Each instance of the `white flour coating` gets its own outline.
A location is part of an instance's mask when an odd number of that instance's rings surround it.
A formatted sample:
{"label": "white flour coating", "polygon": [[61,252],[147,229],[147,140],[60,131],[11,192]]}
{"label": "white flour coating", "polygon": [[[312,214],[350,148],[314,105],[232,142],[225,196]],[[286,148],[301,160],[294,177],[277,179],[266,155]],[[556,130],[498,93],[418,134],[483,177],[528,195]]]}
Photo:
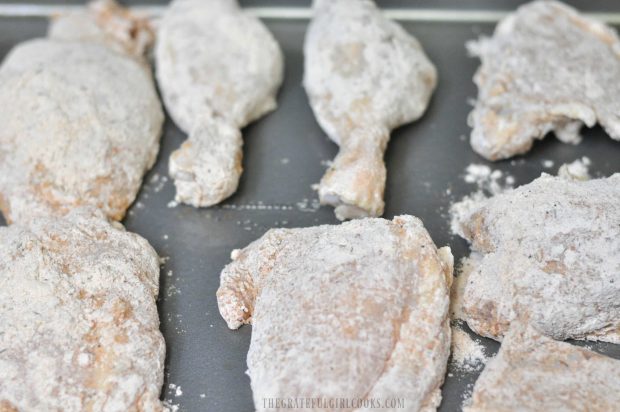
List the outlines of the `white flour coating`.
{"label": "white flour coating", "polygon": [[234,0],[174,0],[160,22],[156,48],[157,78],[166,107],[175,122],[190,137],[171,155],[169,171],[176,184],[176,201],[199,207],[217,204],[236,191],[242,170],[242,147],[241,128],[276,108],[275,96],[283,78],[283,55],[274,38],[261,21],[243,11]]}
{"label": "white flour coating", "polygon": [[463,330],[458,326],[452,327],[451,350],[451,364],[458,370],[465,372],[473,372],[482,369],[488,360],[488,356],[486,354],[483,345],[476,340],[472,339],[468,333]]}
{"label": "white flour coating", "polygon": [[617,80],[620,76],[620,42],[614,30],[597,21],[582,16],[575,9],[556,1],[536,1],[522,6],[499,23],[492,38],[484,38],[467,44],[470,53],[481,58],[481,65],[474,78],[479,90],[478,99],[468,121],[472,127],[471,144],[475,151],[490,160],[507,158],[529,151],[535,139],[541,139],[552,130],[562,142],[575,143],[580,142],[580,130],[583,124],[592,128],[598,121],[613,139],[620,140],[620,84]]}
{"label": "white flour coating", "polygon": [[589,168],[591,162],[589,158],[585,157],[576,160],[571,163],[562,165],[558,171],[558,176],[570,180],[579,180],[584,181],[590,179]]}
{"label": "white flour coating", "polygon": [[109,223],[101,212],[78,209],[68,213],[64,218],[53,217],[39,218],[26,226],[16,224],[0,230],[0,411],[28,410],[99,411],[162,411],[159,395],[163,379],[165,344],[159,329],[159,322],[155,300],[158,293],[159,261],[157,254],[145,239],[128,232],[118,223]]}
{"label": "white flour coating", "polygon": [[523,316],[544,333],[557,339],[576,338],[620,343],[620,173],[607,178],[585,181],[569,180],[544,174],[532,183],[482,201],[461,223],[460,232],[470,243],[473,252],[468,261],[470,270],[459,274],[459,282],[465,282],[462,300],[462,313],[469,326],[479,334],[500,340],[514,318]]}
{"label": "white flour coating", "polygon": [[386,19],[371,0],[314,0],[314,15],[307,32],[304,47],[304,85],[317,121],[330,138],[340,146],[338,155],[320,182],[319,193],[321,203],[334,206],[336,217],[341,220],[370,216],[379,216],[383,214],[386,171],[383,158],[391,129],[418,119],[424,113],[437,82],[437,72],[417,40],[397,24]]}
{"label": "white flour coating", "polygon": [[405,411],[436,410],[441,399],[440,387],[443,381],[450,348],[449,289],[452,278],[452,256],[448,248],[437,249],[419,219],[409,216],[400,216],[391,221],[380,219],[362,219],[335,226],[321,226],[298,229],[273,229],[244,249],[232,251],[232,262],[222,270],[220,287],[217,293],[219,309],[229,327],[235,329],[248,322],[253,325],[248,364],[256,410],[266,410],[262,399],[299,397],[324,398],[405,398]]}
{"label": "white flour coating", "polygon": [[470,406],[463,409],[467,412],[510,411],[534,412],[543,411],[604,412],[617,410],[620,403],[620,361],[564,342],[559,342],[543,336],[533,329],[515,324],[504,340],[498,354],[490,361],[476,383]]}
{"label": "white flour coating", "polygon": [[463,236],[461,232],[461,222],[465,221],[473,212],[477,210],[484,201],[490,196],[499,194],[512,189],[514,182],[514,177],[499,170],[494,170],[486,165],[472,163],[466,167],[465,173],[463,180],[467,183],[477,185],[477,190],[466,196],[458,202],[453,203],[450,207],[451,225],[451,233],[458,235]]}
{"label": "white flour coating", "polygon": [[[27,41],[13,48],[0,67],[0,155],[0,208],[8,222],[25,222],[39,215],[62,214],[78,206],[87,205],[101,208],[109,218],[122,219],[128,206],[132,203],[141,184],[143,174],[154,163],[158,149],[163,115],[149,69],[142,57],[123,54],[87,36],[83,39],[81,30],[67,31],[71,25],[62,18],[55,20],[50,30],[52,37]],[[96,19],[94,12],[82,15],[81,28],[99,30],[94,20],[104,25],[111,19]],[[133,29],[142,30],[137,22]],[[74,22],[74,14],[67,18]],[[69,33],[77,37],[69,39]],[[58,24],[64,29],[55,29]]]}

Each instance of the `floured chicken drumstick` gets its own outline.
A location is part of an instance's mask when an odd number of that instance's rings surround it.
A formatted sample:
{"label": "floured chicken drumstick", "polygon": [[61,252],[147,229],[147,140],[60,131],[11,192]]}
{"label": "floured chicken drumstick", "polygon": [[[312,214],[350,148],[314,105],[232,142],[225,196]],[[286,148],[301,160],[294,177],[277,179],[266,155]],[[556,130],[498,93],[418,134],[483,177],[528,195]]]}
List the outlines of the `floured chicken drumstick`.
{"label": "floured chicken drumstick", "polygon": [[61,17],[53,22],[48,37],[25,42],[15,47],[0,66],[0,202],[0,208],[7,221],[24,222],[36,216],[53,213],[61,215],[80,205],[97,206],[111,219],[122,220],[127,208],[134,200],[145,171],[152,166],[157,154],[163,116],[150,71],[142,54],[152,37],[145,21],[136,18],[109,0],[92,3],[90,10]]}
{"label": "floured chicken drumstick", "polygon": [[620,361],[564,342],[558,342],[543,336],[533,329],[515,325],[506,337],[496,357],[490,361],[474,386],[471,406],[463,408],[467,412],[500,411],[518,411],[522,412],[535,411],[580,411],[603,412],[617,410],[620,400]]}
{"label": "floured chicken drumstick", "polygon": [[77,209],[60,218],[46,217],[34,220],[27,226],[16,224],[0,230],[0,411],[162,411],[159,395],[163,380],[165,345],[160,331],[155,299],[158,293],[159,257],[145,239],[124,230],[120,224],[107,222],[102,212]]}
{"label": "floured chicken drumstick", "polygon": [[461,309],[469,326],[477,333],[500,340],[514,318],[527,315],[529,322],[545,334],[557,339],[588,339],[620,343],[620,173],[607,178],[587,181],[575,181],[544,175],[529,184],[486,200],[468,217],[462,221],[462,235],[469,241],[474,252],[470,258],[473,271],[459,275],[466,276]]}
{"label": "floured chicken drumstick", "polygon": [[273,229],[244,249],[232,252],[233,262],[223,270],[217,297],[220,312],[230,328],[235,329],[246,323],[253,323],[252,338],[247,360],[256,410],[271,410],[262,399],[303,397],[330,399],[403,398],[405,411],[435,410],[441,399],[440,391],[450,348],[449,303],[448,291],[452,276],[452,257],[448,248],[437,250],[419,219],[402,215],[393,220],[367,219],[345,223],[339,226],[322,226],[298,229]]}
{"label": "floured chicken drumstick", "polygon": [[275,96],[283,78],[283,59],[281,51],[273,36],[258,19],[243,12],[235,0],[174,0],[160,23],[156,51],[157,77],[166,107],[177,125],[190,136],[171,157],[169,169],[176,186],[176,200],[198,207],[217,204],[236,191],[242,170],[242,147],[241,128],[276,108]]}
{"label": "floured chicken drumstick", "polygon": [[304,46],[305,62],[304,85],[317,121],[330,138],[341,147],[332,165],[319,184],[320,203],[334,206],[336,216],[339,220],[382,215],[384,207],[383,197],[386,178],[386,170],[383,159],[391,129],[419,118],[425,110],[436,84],[436,70],[425,54],[418,41],[397,24],[386,19],[370,0],[314,0],[315,15],[309,27]]}
{"label": "floured chicken drumstick", "polygon": [[492,38],[487,38],[468,44],[470,52],[481,59],[482,64],[474,78],[479,90],[478,100],[468,122],[472,125],[471,144],[474,150],[489,160],[503,159],[527,152],[535,139],[541,139],[551,130],[563,142],[578,143],[580,139],[579,131],[583,124],[592,128],[598,121],[613,139],[620,140],[620,53],[620,40],[614,30],[595,20],[583,17],[575,10],[559,2],[551,1],[536,1],[522,7],[499,23]]}

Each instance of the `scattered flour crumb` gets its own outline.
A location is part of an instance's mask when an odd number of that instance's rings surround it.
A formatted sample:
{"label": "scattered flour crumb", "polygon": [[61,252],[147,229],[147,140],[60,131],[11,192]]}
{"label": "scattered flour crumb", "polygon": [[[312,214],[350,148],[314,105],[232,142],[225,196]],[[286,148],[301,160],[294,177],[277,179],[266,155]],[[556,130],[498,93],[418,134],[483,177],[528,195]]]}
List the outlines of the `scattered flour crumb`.
{"label": "scattered flour crumb", "polygon": [[183,392],[180,385],[176,385],[170,382],[169,387],[171,393],[173,391],[174,396],[176,397],[180,397],[183,393]]}
{"label": "scattered flour crumb", "polygon": [[287,158],[283,158],[281,159],[280,160],[281,164],[285,165],[289,163],[291,161]]}
{"label": "scattered flour crumb", "polygon": [[554,166],[554,162],[553,160],[545,159],[546,160],[542,160],[542,164],[544,168],[552,168]]}
{"label": "scattered flour crumb", "polygon": [[[488,193],[489,195],[493,195],[504,192],[506,189],[514,184],[514,178],[510,175],[506,175],[500,170],[492,170],[489,166],[480,164],[469,164],[465,170],[464,181],[471,184],[477,184],[478,190]],[[504,178],[504,183],[502,186],[501,179]]]}
{"label": "scattered flour crumb", "polygon": [[320,165],[327,168],[332,166],[333,162],[332,160],[321,160]]}
{"label": "scattered flour crumb", "polygon": [[512,166],[521,165],[525,163],[525,159],[522,157],[520,158],[511,160],[510,163]]}
{"label": "scattered flour crumb", "polygon": [[471,338],[469,334],[463,330],[458,326],[454,326],[452,329],[451,354],[451,364],[461,371],[466,372],[472,372],[481,370],[489,359],[485,352],[483,345],[479,342]]}
{"label": "scattered flour crumb", "polygon": [[462,235],[461,228],[461,223],[467,220],[480,206],[488,197],[502,193],[512,189],[515,183],[514,177],[505,173],[500,170],[492,170],[489,166],[480,164],[469,164],[466,169],[463,178],[466,183],[477,185],[477,190],[459,201],[452,204],[450,208],[451,223],[450,227],[453,234]]}
{"label": "scattered flour crumb", "polygon": [[178,206],[178,202],[175,200],[171,200],[173,201],[168,202],[167,207],[170,208],[174,208]]}
{"label": "scattered flour crumb", "polygon": [[583,157],[572,162],[573,163],[564,164],[559,168],[558,172],[558,176],[565,179],[585,181],[590,179],[589,168],[591,162],[588,157]]}
{"label": "scattered flour crumb", "polygon": [[465,388],[465,389],[461,395],[462,403],[461,405],[462,409],[471,405],[472,401],[471,397],[473,393],[474,383],[468,383]]}
{"label": "scattered flour crumb", "polygon": [[172,285],[169,285],[166,291],[166,293],[167,297],[171,297],[173,296],[180,295],[181,294],[181,290],[174,284],[170,284]]}
{"label": "scattered flour crumb", "polygon": [[489,166],[477,164],[470,164],[466,169],[466,174],[464,180],[468,183],[476,183],[488,179],[491,173],[491,170]]}
{"label": "scattered flour crumb", "polygon": [[240,204],[222,204],[220,207],[223,209],[243,211],[257,211],[270,210],[281,211],[294,210],[294,206],[290,205],[282,204],[265,204],[260,201],[256,203]]}
{"label": "scattered flour crumb", "polygon": [[164,407],[164,411],[171,412],[178,412],[180,409],[179,405],[172,404],[170,401],[166,400],[164,400],[163,403]]}
{"label": "scattered flour crumb", "polygon": [[144,186],[147,188],[150,188],[156,193],[160,192],[168,181],[168,177],[166,176],[161,176],[157,173],[155,173],[149,180],[148,184]]}
{"label": "scattered flour crumb", "polygon": [[320,204],[319,200],[315,198],[311,199],[304,198],[302,201],[296,203],[296,207],[298,211],[305,212],[315,212],[320,209]]}

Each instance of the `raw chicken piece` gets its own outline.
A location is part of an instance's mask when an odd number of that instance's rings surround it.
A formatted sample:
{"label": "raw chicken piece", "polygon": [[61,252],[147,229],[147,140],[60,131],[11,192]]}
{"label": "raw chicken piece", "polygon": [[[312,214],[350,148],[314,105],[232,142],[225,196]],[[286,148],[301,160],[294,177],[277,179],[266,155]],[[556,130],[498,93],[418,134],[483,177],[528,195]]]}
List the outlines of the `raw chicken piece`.
{"label": "raw chicken piece", "polygon": [[147,241],[137,235],[126,232],[119,223],[109,223],[101,211],[78,209],[70,212],[64,217],[45,217],[32,221],[26,226],[17,223],[7,228],[0,228],[0,411],[162,411],[159,395],[163,380],[165,345],[159,329],[159,322],[155,299],[158,293],[159,261],[156,253]]}
{"label": "raw chicken piece", "polygon": [[598,340],[620,343],[620,173],[607,178],[585,181],[573,181],[544,174],[531,183],[481,202],[478,208],[461,222],[462,234],[471,244],[473,252],[468,261],[472,270],[459,275],[465,276],[461,310],[469,326],[479,334],[501,340],[514,318],[527,315],[529,322],[546,335],[562,340],[569,338]]}
{"label": "raw chicken piece", "polygon": [[567,143],[579,143],[582,123],[592,128],[598,121],[613,139],[620,140],[620,40],[614,30],[595,20],[581,16],[576,10],[557,1],[536,1],[523,6],[499,23],[492,38],[484,38],[468,44],[469,51],[480,58],[482,63],[474,78],[479,90],[478,100],[468,122],[472,125],[471,144],[475,151],[489,160],[503,159],[527,152],[535,139],[541,139],[552,130],[560,140]]}
{"label": "raw chicken piece", "polygon": [[15,47],[0,66],[0,130],[0,208],[8,222],[24,222],[41,215],[52,214],[61,215],[78,206],[87,205],[100,207],[107,216],[116,220],[122,219],[128,206],[132,203],[141,184],[143,174],[154,163],[158,149],[163,115],[150,71],[141,53],[152,37],[146,22],[130,15],[112,2],[102,1],[93,4],[90,10],[61,17],[53,22],[48,37],[25,42]]}
{"label": "raw chicken piece", "polygon": [[[217,295],[220,312],[232,330],[246,323],[253,323],[252,338],[247,360],[256,410],[273,410],[262,401],[269,398],[295,398],[404,399],[404,411],[435,410],[442,399],[440,392],[450,348],[449,303],[448,291],[452,277],[452,256],[448,248],[437,250],[421,221],[411,216],[400,216],[391,221],[380,219],[364,219],[333,226],[322,226],[298,229],[273,229],[244,249],[232,251],[233,262],[223,270]],[[334,407],[320,410],[342,410]]]}
{"label": "raw chicken piece", "polygon": [[498,354],[487,366],[475,384],[472,399],[472,405],[463,409],[467,412],[500,411],[506,412],[511,411],[527,412],[532,411],[576,411],[605,412],[617,409],[620,404],[620,361],[596,353],[564,342],[558,342],[543,336],[532,328],[522,326],[515,322],[503,343]]}
{"label": "raw chicken piece", "polygon": [[386,19],[370,0],[314,0],[314,17],[308,29],[304,46],[305,62],[304,85],[317,120],[330,139],[340,146],[339,153],[319,184],[320,203],[334,206],[336,216],[339,220],[382,215],[384,207],[383,197],[386,178],[386,170],[383,159],[391,129],[418,119],[425,111],[437,81],[436,71],[416,39],[397,24]]}
{"label": "raw chicken piece", "polygon": [[143,60],[146,51],[154,43],[154,34],[150,23],[146,17],[139,16],[119,5],[113,0],[97,0],[90,3],[88,8],[63,15],[55,18],[49,30],[48,37],[58,40],[79,41],[102,44],[123,54],[131,55],[144,64],[147,63]]}
{"label": "raw chicken piece", "polygon": [[276,108],[275,96],[283,78],[283,59],[281,51],[273,36],[258,19],[243,12],[235,0],[174,0],[160,23],[156,49],[157,77],[166,107],[175,122],[190,137],[171,155],[169,170],[176,184],[176,200],[198,207],[215,205],[236,192],[242,169],[242,147],[241,128]]}

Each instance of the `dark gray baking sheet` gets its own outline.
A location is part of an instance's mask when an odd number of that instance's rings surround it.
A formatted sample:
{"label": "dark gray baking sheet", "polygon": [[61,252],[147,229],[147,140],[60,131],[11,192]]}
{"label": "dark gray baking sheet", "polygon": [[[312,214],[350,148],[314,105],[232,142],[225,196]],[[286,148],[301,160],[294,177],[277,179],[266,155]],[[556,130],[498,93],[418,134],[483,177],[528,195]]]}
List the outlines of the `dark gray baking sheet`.
{"label": "dark gray baking sheet", "polygon": [[[279,96],[279,110],[244,129],[244,171],[238,193],[218,207],[200,210],[185,206],[168,207],[175,193],[172,181],[165,181],[169,154],[184,140],[184,135],[168,120],[165,127],[159,159],[146,178],[144,187],[124,223],[128,229],[146,237],[162,256],[169,257],[161,272],[159,307],[162,331],[167,343],[165,399],[183,411],[240,412],[253,410],[249,380],[245,374],[245,358],[250,339],[251,326],[230,332],[218,313],[215,295],[222,267],[228,262],[231,249],[243,247],[272,227],[296,227],[337,223],[330,207],[318,208],[316,195],[309,186],[319,181],[325,169],[324,163],[335,156],[337,149],[323,134],[314,120],[302,88],[302,41],[307,21],[267,21],[281,45],[286,59],[286,78]],[[385,218],[403,214],[414,214],[422,219],[438,246],[450,245],[457,261],[468,252],[464,240],[450,236],[447,212],[450,204],[477,188],[463,182],[464,168],[471,163],[488,164],[515,177],[517,185],[527,183],[544,171],[555,173],[559,165],[587,155],[592,161],[591,171],[596,175],[609,175],[620,170],[620,143],[611,141],[599,127],[584,131],[584,141],[578,146],[564,145],[551,136],[536,145],[526,156],[493,164],[486,162],[472,151],[465,137],[469,132],[466,122],[470,99],[477,95],[471,79],[478,62],[467,57],[463,43],[493,29],[493,24],[404,22],[404,27],[419,39],[439,71],[439,85],[426,115],[418,122],[394,131],[386,156],[388,171]],[[45,19],[19,19],[1,18],[0,23],[0,56],[4,56],[15,43],[44,34],[46,27]],[[443,388],[442,411],[459,411],[464,395],[476,379],[477,373],[464,374],[451,367]],[[587,343],[594,349],[620,359],[620,348],[613,345]],[[490,355],[496,352],[498,343],[480,338]],[[544,159],[554,160],[554,166],[547,170],[541,165]]]}

